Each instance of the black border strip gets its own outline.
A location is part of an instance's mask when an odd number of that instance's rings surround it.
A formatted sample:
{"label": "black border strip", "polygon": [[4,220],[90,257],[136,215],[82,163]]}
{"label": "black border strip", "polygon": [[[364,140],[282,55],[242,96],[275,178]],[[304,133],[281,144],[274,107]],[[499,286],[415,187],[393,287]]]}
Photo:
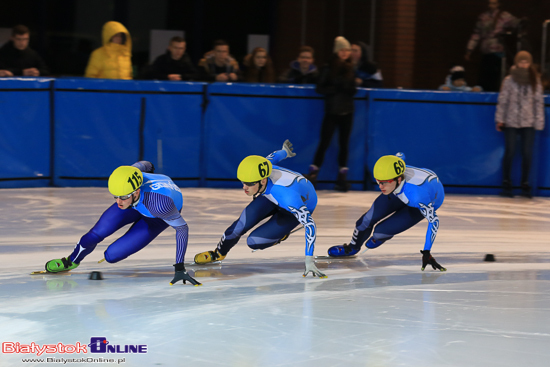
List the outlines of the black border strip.
{"label": "black border strip", "polygon": [[50,175],[51,179],[50,182],[50,186],[55,186],[54,182],[55,174],[55,81],[52,80],[50,86],[50,129]]}
{"label": "black border strip", "polygon": [[[239,182],[239,180],[235,178],[234,179],[226,178],[206,178],[206,181],[223,182]],[[348,181],[349,183],[354,184],[362,184],[365,182],[363,181]],[[316,181],[319,183],[336,183],[336,181]]]}
{"label": "black border strip", "polygon": [[[219,93],[211,93],[208,95],[212,96],[233,97],[242,97],[259,98],[263,98],[286,99],[318,99],[322,100],[326,98],[322,96],[317,97],[303,96],[288,96],[266,95],[255,95],[241,94]],[[368,100],[368,97],[362,97],[360,98],[354,98],[354,100]]]}
{"label": "black border strip", "polygon": [[440,101],[420,100],[400,99],[378,98],[374,98],[373,101],[378,102],[397,102],[414,103],[418,103],[441,104],[449,104],[472,105],[495,105],[496,107],[497,103],[495,102],[472,102],[450,101]]}
{"label": "black border strip", "polygon": [[[57,177],[60,179],[73,180],[95,180],[108,181],[108,177],[82,177],[62,176]],[[199,180],[199,177],[184,177],[186,178],[178,177],[170,177],[173,181],[176,180],[189,180],[187,181],[195,180]]]}
{"label": "black border strip", "polygon": [[106,93],[129,94],[162,94],[185,95],[202,95],[203,93],[202,91],[198,92],[181,92],[159,91],[136,91],[114,90],[97,90],[79,89],[75,89],[57,88],[56,91],[67,92],[78,92],[101,93]]}
{"label": "black border strip", "polygon": [[0,182],[9,181],[23,181],[42,180],[50,180],[51,177],[47,176],[42,176],[40,177],[28,177],[10,178],[0,178]]}
{"label": "black border strip", "polygon": [[49,92],[50,90],[50,88],[47,88],[43,89],[0,89],[0,92]]}

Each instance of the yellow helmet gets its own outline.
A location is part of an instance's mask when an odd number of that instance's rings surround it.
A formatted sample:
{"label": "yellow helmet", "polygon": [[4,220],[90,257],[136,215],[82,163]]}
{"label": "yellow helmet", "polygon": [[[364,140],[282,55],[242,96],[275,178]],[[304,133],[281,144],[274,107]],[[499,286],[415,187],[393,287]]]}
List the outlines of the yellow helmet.
{"label": "yellow helmet", "polygon": [[141,171],[137,168],[132,166],[121,166],[116,169],[112,173],[109,178],[108,183],[109,192],[115,196],[123,196],[128,195],[134,192],[142,185],[143,181],[143,175]]}
{"label": "yellow helmet", "polygon": [[253,155],[249,156],[242,160],[238,167],[237,174],[238,179],[243,182],[252,183],[260,181],[264,178],[269,177],[271,173],[272,169],[272,165],[270,161],[264,157]]}
{"label": "yellow helmet", "polygon": [[406,168],[405,163],[402,159],[396,156],[392,155],[386,155],[379,158],[375,165],[373,170],[373,174],[375,179],[381,181],[391,180],[395,178],[404,174]]}

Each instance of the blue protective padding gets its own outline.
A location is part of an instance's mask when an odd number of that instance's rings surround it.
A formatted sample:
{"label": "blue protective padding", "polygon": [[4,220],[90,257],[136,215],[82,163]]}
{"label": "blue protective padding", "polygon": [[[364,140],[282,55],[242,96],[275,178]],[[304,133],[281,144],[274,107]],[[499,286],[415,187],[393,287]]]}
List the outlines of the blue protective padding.
{"label": "blue protective padding", "polygon": [[[280,149],[285,139],[289,139],[293,143],[297,156],[283,161],[279,165],[304,174],[312,162],[319,139],[321,123],[324,115],[323,97],[315,92],[315,86],[296,86],[249,84],[236,84],[214,83],[208,87],[209,105],[205,115],[206,137],[206,152],[205,156],[207,187],[239,187],[240,183],[229,183],[221,180],[235,180],[238,165],[243,158],[249,155],[259,155],[266,156],[276,150]],[[354,128],[352,132],[350,155],[350,180],[363,181],[364,126],[366,113],[356,115]],[[335,181],[338,167],[336,162],[337,146],[336,139],[327,152],[327,158],[319,179]],[[365,111],[366,102],[366,91],[361,91],[357,100],[358,110]]]}
{"label": "blue protective padding", "polygon": [[50,95],[51,79],[45,78],[7,78],[0,81],[0,161],[2,165],[0,172],[0,188],[27,187],[41,187],[49,185],[50,167]]}
{"label": "blue protective padding", "polygon": [[[497,97],[497,93],[475,93],[385,90],[373,90],[370,94],[370,102],[369,129],[367,133],[367,166],[370,173],[376,161],[380,156],[400,152],[405,152],[407,164],[430,168],[437,173],[448,192],[461,192],[460,188],[451,188],[446,185],[469,186],[500,186],[502,178],[501,162],[504,150],[502,134],[496,131],[494,119]],[[374,180],[371,173],[369,180]]]}
{"label": "blue protective padding", "polygon": [[[56,173],[55,184],[63,186],[106,186],[108,176],[118,166],[132,164],[140,158],[140,128],[144,111],[143,159],[152,161],[157,168],[157,172],[180,178],[197,178],[191,182],[176,180],[179,185],[198,185],[198,176],[200,142],[201,106],[204,83],[145,82],[92,79],[61,79],[56,82],[55,106],[56,110]],[[163,142],[159,151],[159,140]],[[162,163],[158,160],[162,154]]]}
{"label": "blue protective padding", "polygon": [[56,80],[55,85],[56,90],[63,90],[67,89],[74,90],[89,90],[111,92],[116,93],[117,91],[136,92],[141,92],[147,95],[147,92],[160,93],[173,93],[177,92],[202,93],[203,87],[206,83],[194,82],[178,82],[156,81],[113,80],[109,79],[81,78],[73,78],[69,79],[61,78]]}
{"label": "blue protective padding", "polygon": [[200,171],[201,120],[202,116],[201,104],[203,99],[202,95],[147,95],[146,100],[144,159],[153,162],[156,168],[156,173],[161,173],[171,177],[176,184],[185,187],[194,187],[198,186]]}
{"label": "blue protective padding", "polygon": [[[49,184],[51,152],[54,152],[54,184],[62,186],[106,186],[108,176],[118,165],[131,164],[139,158],[139,130],[144,110],[144,159],[153,161],[159,172],[173,177],[179,186],[196,186],[205,181],[209,187],[241,187],[235,177],[238,164],[247,155],[256,154],[265,156],[280,148],[285,139],[291,139],[298,156],[281,162],[281,166],[304,174],[313,159],[319,140],[320,128],[324,113],[323,97],[315,92],[315,86],[270,85],[237,83],[204,83],[153,81],[129,81],[96,79],[6,78],[0,82],[0,158],[3,164],[0,187],[43,187]],[[405,152],[407,164],[434,169],[448,193],[495,194],[500,191],[504,145],[503,134],[496,131],[494,117],[498,94],[427,91],[359,89],[356,95],[354,124],[350,141],[349,180],[366,183],[368,189],[377,189],[372,176],[372,166],[381,155]],[[550,134],[546,128],[536,136],[531,180],[535,195],[550,196]],[[327,151],[319,179],[319,189],[332,189],[334,184],[322,182],[336,180],[338,145],[336,135]],[[513,167],[514,186],[518,186],[521,172],[520,146]],[[51,147],[51,101],[55,107],[55,145]],[[545,96],[546,123],[550,123],[550,96]],[[206,89],[209,103],[203,111],[203,94]],[[161,163],[158,141],[162,140]],[[364,184],[355,184],[354,189],[362,189]]]}

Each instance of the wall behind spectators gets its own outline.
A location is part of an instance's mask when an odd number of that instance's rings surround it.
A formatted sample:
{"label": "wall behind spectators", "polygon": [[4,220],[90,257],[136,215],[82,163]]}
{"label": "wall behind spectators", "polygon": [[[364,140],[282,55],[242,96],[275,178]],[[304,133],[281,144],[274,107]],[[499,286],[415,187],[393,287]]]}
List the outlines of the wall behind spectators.
{"label": "wall behind spectators", "polygon": [[[134,53],[133,62],[139,70],[148,62],[149,29],[184,30],[188,41],[188,52],[196,63],[211,46],[212,40],[226,38],[231,45],[231,53],[241,62],[247,51],[247,34],[264,34],[270,36],[270,49],[276,70],[281,74],[295,57],[302,42],[315,48],[317,64],[323,64],[331,54],[334,38],[341,34],[350,40],[361,40],[370,43],[371,9],[375,5],[374,24],[374,59],[379,62],[385,79],[385,87],[424,88],[435,89],[442,83],[450,67],[455,64],[463,64],[467,70],[467,79],[470,84],[476,84],[480,57],[478,52],[474,53],[472,62],[466,63],[463,58],[467,42],[479,14],[486,9],[487,0],[241,0],[237,3],[218,0],[131,0],[100,0],[96,1],[76,0],[22,0],[4,2],[0,17],[0,27],[9,28],[21,23],[31,28],[31,46],[43,56],[55,76],[82,76],[91,51],[100,45],[101,27],[106,20],[120,21],[126,25],[133,37]],[[501,0],[502,8],[519,17],[528,16],[529,24],[527,40],[537,63],[540,59],[540,48],[543,19],[550,17],[550,0]]]}

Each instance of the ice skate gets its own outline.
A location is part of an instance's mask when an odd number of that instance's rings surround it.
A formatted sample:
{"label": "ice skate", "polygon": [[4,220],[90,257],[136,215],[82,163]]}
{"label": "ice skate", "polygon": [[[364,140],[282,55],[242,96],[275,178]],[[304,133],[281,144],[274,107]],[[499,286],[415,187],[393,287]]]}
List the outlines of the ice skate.
{"label": "ice skate", "polygon": [[332,257],[349,257],[355,255],[359,252],[361,247],[359,246],[354,246],[346,244],[344,244],[340,246],[334,246],[330,247],[328,251],[328,255]]}
{"label": "ice skate", "polygon": [[70,257],[66,258],[56,259],[48,261],[45,265],[46,272],[51,273],[55,273],[72,270],[78,267],[79,265],[80,264],[73,263],[70,259]]}
{"label": "ice skate", "polygon": [[226,255],[222,255],[218,252],[218,248],[217,250],[203,252],[196,255],[195,254],[194,260],[196,264],[204,264],[211,263],[217,261],[221,261],[225,259]]}

